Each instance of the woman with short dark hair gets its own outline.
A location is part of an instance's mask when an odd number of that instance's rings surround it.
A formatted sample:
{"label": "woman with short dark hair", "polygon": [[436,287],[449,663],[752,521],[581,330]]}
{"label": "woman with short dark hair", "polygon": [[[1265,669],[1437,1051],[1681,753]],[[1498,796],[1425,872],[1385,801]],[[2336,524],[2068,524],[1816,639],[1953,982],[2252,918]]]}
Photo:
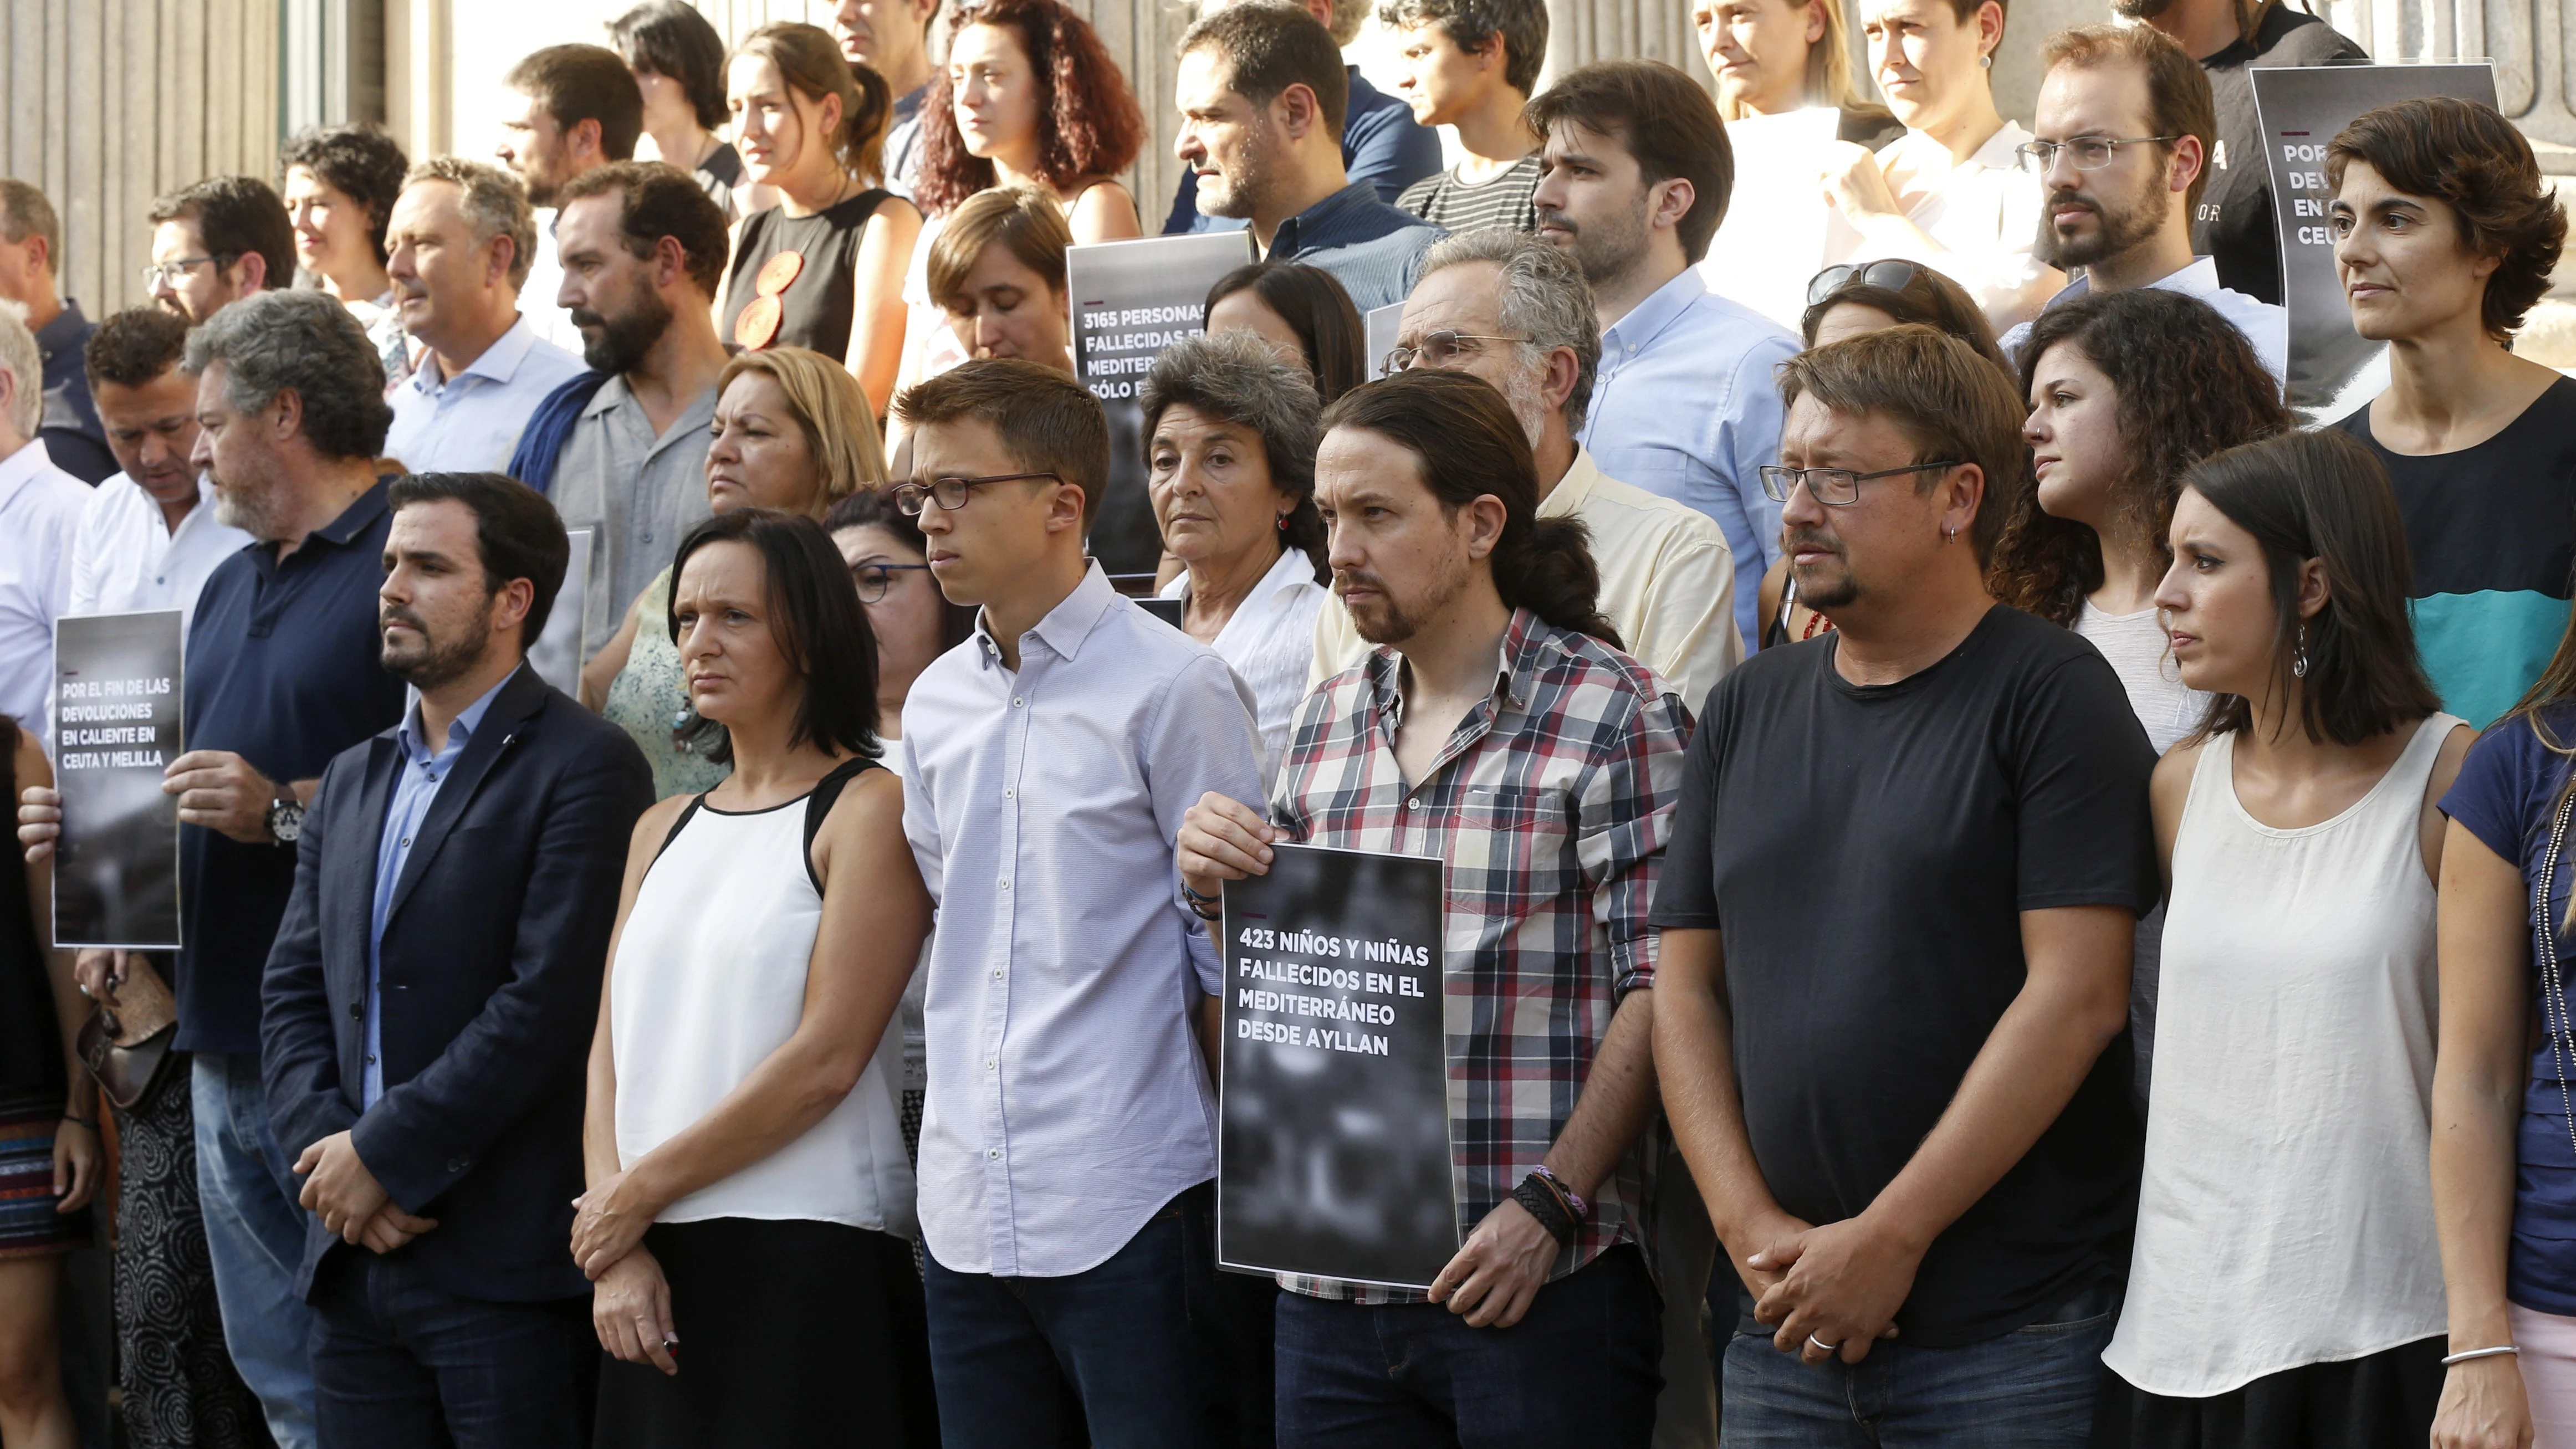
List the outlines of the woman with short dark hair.
{"label": "woman with short dark hair", "polygon": [[1257,262],[1228,273],[1208,293],[1203,314],[1208,332],[1242,331],[1262,337],[1287,360],[1303,365],[1311,374],[1322,405],[1328,406],[1369,377],[1370,360],[1366,355],[1365,323],[1339,281],[1323,269],[1294,262]]}
{"label": "woman with short dark hair", "polygon": [[592,1053],[585,1148],[588,1182],[572,1232],[572,1254],[595,1283],[593,1322],[605,1352],[597,1443],[621,1449],[823,1443],[849,1438],[852,1412],[864,1412],[871,1443],[938,1444],[922,1293],[912,1262],[914,1180],[899,1124],[900,1032],[891,1025],[930,922],[930,904],[903,830],[903,786],[879,765],[875,646],[839,555],[811,517],[749,507],[706,519],[679,546],[666,625],[679,644],[694,709],[725,728],[726,778],[706,793],[659,802],[636,828]]}
{"label": "woman with short dark hair", "polygon": [[401,191],[409,164],[400,146],[377,125],[364,124],[307,128],[289,139],[280,154],[282,195],[292,227],[298,269],[352,312],[366,330],[384,364],[388,388],[410,376],[408,337],[402,326],[386,266],[390,213]]}
{"label": "woman with short dark hair", "polygon": [[2215,696],[2204,726],[2158,764],[2150,792],[2167,887],[2158,1036],[2132,1265],[2108,1364],[2104,1414],[2130,1445],[2314,1449],[2426,1443],[2440,1384],[2445,1300],[2428,1157],[2436,1011],[2436,885],[2446,866],[2440,809],[2473,733],[2439,708],[2407,627],[2405,534],[2386,478],[2366,450],[2335,434],[2292,433],[2218,453],[2189,470],[2171,517],[2172,566],[2155,592],[2185,686]]}
{"label": "woman with short dark hair", "polygon": [[2569,614],[2570,570],[2576,546],[2576,382],[2511,351],[2514,336],[2547,286],[2566,237],[2567,215],[2542,177],[2529,141],[2491,108],[2455,98],[2427,98],[2387,106],[2357,118],[2329,143],[2326,166],[2337,271],[2359,336],[2388,344],[2389,387],[2336,425],[2376,454],[2396,489],[2414,561],[2411,609],[2423,654],[2446,708],[2481,726],[2511,709],[2542,674]]}
{"label": "woman with short dark hair", "polygon": [[681,0],[645,0],[608,24],[613,46],[634,75],[643,100],[643,131],[653,140],[659,160],[692,174],[730,221],[741,215],[734,192],[744,184],[743,161],[734,147],[713,133],[729,121],[725,46],[720,35],[697,9]]}

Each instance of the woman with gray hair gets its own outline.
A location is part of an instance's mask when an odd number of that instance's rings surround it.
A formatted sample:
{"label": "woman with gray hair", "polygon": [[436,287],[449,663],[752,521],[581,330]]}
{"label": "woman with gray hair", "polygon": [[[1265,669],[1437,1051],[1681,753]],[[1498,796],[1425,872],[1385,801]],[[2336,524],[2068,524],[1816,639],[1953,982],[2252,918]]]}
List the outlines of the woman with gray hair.
{"label": "woman with gray hair", "polygon": [[1181,601],[1181,628],[1224,658],[1255,696],[1266,784],[1283,754],[1312,660],[1315,619],[1327,596],[1322,584],[1325,531],[1313,500],[1313,471],[1321,404],[1310,376],[1251,333],[1220,333],[1189,336],[1164,349],[1141,390],[1150,499],[1165,551],[1185,566],[1161,596]]}

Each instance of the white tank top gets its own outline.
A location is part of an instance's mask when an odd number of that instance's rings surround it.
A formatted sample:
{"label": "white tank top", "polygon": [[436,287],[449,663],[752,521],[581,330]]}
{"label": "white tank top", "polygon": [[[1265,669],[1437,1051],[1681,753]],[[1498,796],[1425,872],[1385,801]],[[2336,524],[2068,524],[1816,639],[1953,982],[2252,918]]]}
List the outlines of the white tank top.
{"label": "white tank top", "polygon": [[[731,813],[707,806],[702,798],[692,804],[641,883],[613,962],[611,1028],[617,1083],[615,1125],[622,1168],[698,1121],[788,1039],[799,1025],[822,906],[807,860],[807,796],[759,812]],[[656,1221],[682,1222],[721,1218],[829,1221],[911,1237],[915,1232],[914,1181],[898,1126],[903,1034],[892,1020],[855,1088],[812,1128],[770,1156],[670,1204]]]}
{"label": "white tank top", "polygon": [[2131,1385],[2157,1395],[2206,1398],[2300,1365],[2352,1359],[2444,1332],[2445,1296],[2429,1181],[2429,1098],[2436,1042],[2435,892],[2421,856],[2420,816],[2431,769],[2457,718],[2437,713],[2423,722],[2394,765],[2358,802],[2328,821],[2295,830],[2266,827],[2244,811],[2232,783],[2232,733],[2201,749],[2175,843],[2138,1227],[2127,1300],[2104,1361]]}

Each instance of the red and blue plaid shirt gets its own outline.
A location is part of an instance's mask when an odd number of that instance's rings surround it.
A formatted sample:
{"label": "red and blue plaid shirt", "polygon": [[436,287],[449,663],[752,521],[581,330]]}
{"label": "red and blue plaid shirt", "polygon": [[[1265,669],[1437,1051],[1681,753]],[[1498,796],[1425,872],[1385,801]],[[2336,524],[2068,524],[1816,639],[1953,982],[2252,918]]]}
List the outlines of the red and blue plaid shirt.
{"label": "red and blue plaid shirt", "polygon": [[[1324,683],[1301,707],[1270,809],[1286,840],[1320,846],[1438,856],[1445,862],[1443,974],[1453,1172],[1462,1240],[1543,1158],[1567,1124],[1620,998],[1652,981],[1656,944],[1647,916],[1678,796],[1690,721],[1682,704],[1646,666],[1590,637],[1548,625],[1526,609],[1517,611],[1502,642],[1495,692],[1452,732],[1424,780],[1408,787],[1396,762],[1395,737],[1402,718],[1401,657],[1385,648]],[[1633,1145],[1594,1193],[1592,1214],[1550,1274],[1562,1278],[1620,1242],[1641,1243],[1642,1155]],[[1420,1292],[1281,1273],[1281,1286],[1310,1296],[1376,1303],[1421,1301]]]}

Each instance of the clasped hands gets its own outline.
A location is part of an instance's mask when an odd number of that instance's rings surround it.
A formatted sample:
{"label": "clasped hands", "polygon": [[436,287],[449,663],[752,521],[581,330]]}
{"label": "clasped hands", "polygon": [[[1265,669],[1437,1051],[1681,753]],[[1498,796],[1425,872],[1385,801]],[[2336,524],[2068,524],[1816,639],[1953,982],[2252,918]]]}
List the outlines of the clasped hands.
{"label": "clasped hands", "polygon": [[667,1280],[652,1253],[641,1245],[644,1234],[665,1206],[631,1168],[602,1179],[574,1201],[576,1216],[571,1235],[572,1256],[595,1285],[593,1303],[594,1330],[604,1350],[624,1362],[649,1363],[667,1375],[676,1375],[678,1342]]}
{"label": "clasped hands", "polygon": [[1774,1347],[1813,1365],[1837,1356],[1846,1364],[1860,1363],[1878,1340],[1897,1337],[1894,1318],[1910,1290],[1924,1250],[1863,1216],[1815,1227],[1782,1213],[1748,1237],[1762,1245],[1738,1261],[1744,1281],[1756,1297],[1755,1320],[1775,1328]]}
{"label": "clasped hands", "polygon": [[292,1170],[305,1180],[298,1201],[302,1207],[319,1215],[325,1228],[347,1242],[383,1254],[407,1244],[437,1226],[436,1221],[409,1214],[396,1205],[356,1152],[350,1131],[342,1131],[323,1138],[304,1148]]}

